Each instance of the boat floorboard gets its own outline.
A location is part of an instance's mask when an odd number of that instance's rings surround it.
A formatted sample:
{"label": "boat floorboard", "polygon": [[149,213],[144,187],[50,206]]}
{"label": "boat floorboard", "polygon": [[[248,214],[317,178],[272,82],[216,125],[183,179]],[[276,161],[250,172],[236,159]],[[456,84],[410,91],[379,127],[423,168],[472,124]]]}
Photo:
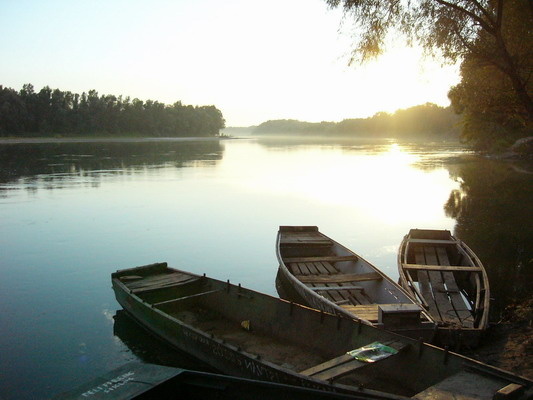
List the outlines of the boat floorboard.
{"label": "boat floorboard", "polygon": [[263,335],[254,330],[253,325],[253,320],[251,321],[252,327],[251,332],[242,328],[239,322],[232,321],[225,318],[219,313],[207,308],[196,306],[188,310],[177,312],[171,315],[190,325],[219,339],[223,339],[225,342],[241,348],[244,351],[253,355],[258,355],[263,359],[273,363],[290,369],[299,370],[303,370],[326,360],[319,356],[311,349],[307,349],[269,336]]}

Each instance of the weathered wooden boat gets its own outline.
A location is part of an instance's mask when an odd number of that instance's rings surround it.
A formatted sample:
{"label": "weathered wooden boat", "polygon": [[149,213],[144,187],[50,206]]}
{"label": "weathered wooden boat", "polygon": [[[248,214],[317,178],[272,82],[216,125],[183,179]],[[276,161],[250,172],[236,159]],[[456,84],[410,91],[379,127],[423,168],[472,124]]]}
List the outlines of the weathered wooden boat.
{"label": "weathered wooden boat", "polygon": [[458,398],[461,394],[476,393],[476,399],[490,399],[509,393],[522,400],[533,393],[533,382],[526,379],[424,343],[336,315],[305,307],[218,280],[170,268],[164,262],[120,271],[112,274],[112,283],[118,303],[141,325],[173,346],[198,358],[224,374],[352,395],[356,398],[379,399],[403,399],[410,395],[422,400],[450,398],[450,393]]}
{"label": "weathered wooden boat", "polygon": [[435,334],[435,325],[424,310],[396,283],[369,262],[345,247],[320,232],[316,226],[280,226],[277,237],[276,250],[282,279],[295,289],[305,305],[335,314],[343,314],[350,318],[356,318],[367,324],[393,331],[397,333],[430,342]]}
{"label": "weathered wooden boat", "polygon": [[411,229],[400,245],[398,256],[399,280],[401,284],[420,305],[422,305],[439,327],[438,333],[442,342],[454,342],[459,345],[476,345],[482,332],[487,328],[489,320],[489,283],[486,272],[480,260],[466,244],[452,236],[449,230],[431,230]]}

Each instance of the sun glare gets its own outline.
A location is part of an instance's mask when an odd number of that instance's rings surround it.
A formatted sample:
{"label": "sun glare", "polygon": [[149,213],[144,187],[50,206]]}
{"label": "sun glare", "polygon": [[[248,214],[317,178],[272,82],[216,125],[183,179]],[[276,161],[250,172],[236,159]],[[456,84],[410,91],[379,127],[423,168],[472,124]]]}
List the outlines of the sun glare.
{"label": "sun glare", "polygon": [[[231,151],[243,151],[244,160],[265,158],[269,162],[248,163],[245,170],[239,163],[229,164],[226,160],[238,160],[239,156],[225,157],[221,166],[226,176],[232,176],[236,185],[244,185],[250,190],[259,191],[301,198],[307,202],[315,202],[350,210],[354,214],[363,215],[368,218],[392,225],[411,220],[415,214],[418,220],[430,220],[435,217],[433,207],[436,202],[445,202],[451,190],[448,173],[443,170],[424,171],[412,166],[419,161],[420,156],[407,153],[399,144],[392,144],[381,154],[366,154],[359,149],[352,152],[346,149],[316,148],[292,152],[290,158],[283,152],[268,151],[265,155],[265,150],[251,146],[235,147]],[[417,191],[412,188],[424,188]],[[416,196],[408,195],[417,192]]]}

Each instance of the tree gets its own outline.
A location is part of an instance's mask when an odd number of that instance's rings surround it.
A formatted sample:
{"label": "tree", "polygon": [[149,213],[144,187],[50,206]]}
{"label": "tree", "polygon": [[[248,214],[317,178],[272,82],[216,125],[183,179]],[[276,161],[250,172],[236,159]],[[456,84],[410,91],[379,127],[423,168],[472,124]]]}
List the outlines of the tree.
{"label": "tree", "polygon": [[[351,61],[363,61],[381,54],[388,34],[395,32],[403,33],[409,44],[418,43],[430,54],[440,53],[445,60],[455,62],[468,55],[493,66],[509,79],[510,84],[526,114],[529,121],[533,120],[533,101],[527,88],[531,73],[531,54],[526,55],[527,60],[513,51],[515,41],[531,43],[533,38],[533,2],[529,0],[417,0],[408,1],[392,0],[325,0],[331,8],[342,7],[346,15],[353,18],[358,30]],[[519,16],[525,21],[525,37],[518,37],[513,34],[512,19]],[[479,37],[483,37],[483,46],[479,45]],[[513,9],[522,10],[518,15]]]}

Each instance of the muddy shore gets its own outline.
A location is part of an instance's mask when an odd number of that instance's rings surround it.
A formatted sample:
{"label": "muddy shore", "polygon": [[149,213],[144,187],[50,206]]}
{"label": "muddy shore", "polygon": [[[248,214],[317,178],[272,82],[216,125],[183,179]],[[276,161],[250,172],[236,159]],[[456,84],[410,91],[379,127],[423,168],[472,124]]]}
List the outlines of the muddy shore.
{"label": "muddy shore", "polygon": [[507,307],[500,321],[488,329],[479,347],[474,349],[460,351],[460,353],[483,362],[528,378],[533,380],[533,298],[519,304],[514,304]]}

